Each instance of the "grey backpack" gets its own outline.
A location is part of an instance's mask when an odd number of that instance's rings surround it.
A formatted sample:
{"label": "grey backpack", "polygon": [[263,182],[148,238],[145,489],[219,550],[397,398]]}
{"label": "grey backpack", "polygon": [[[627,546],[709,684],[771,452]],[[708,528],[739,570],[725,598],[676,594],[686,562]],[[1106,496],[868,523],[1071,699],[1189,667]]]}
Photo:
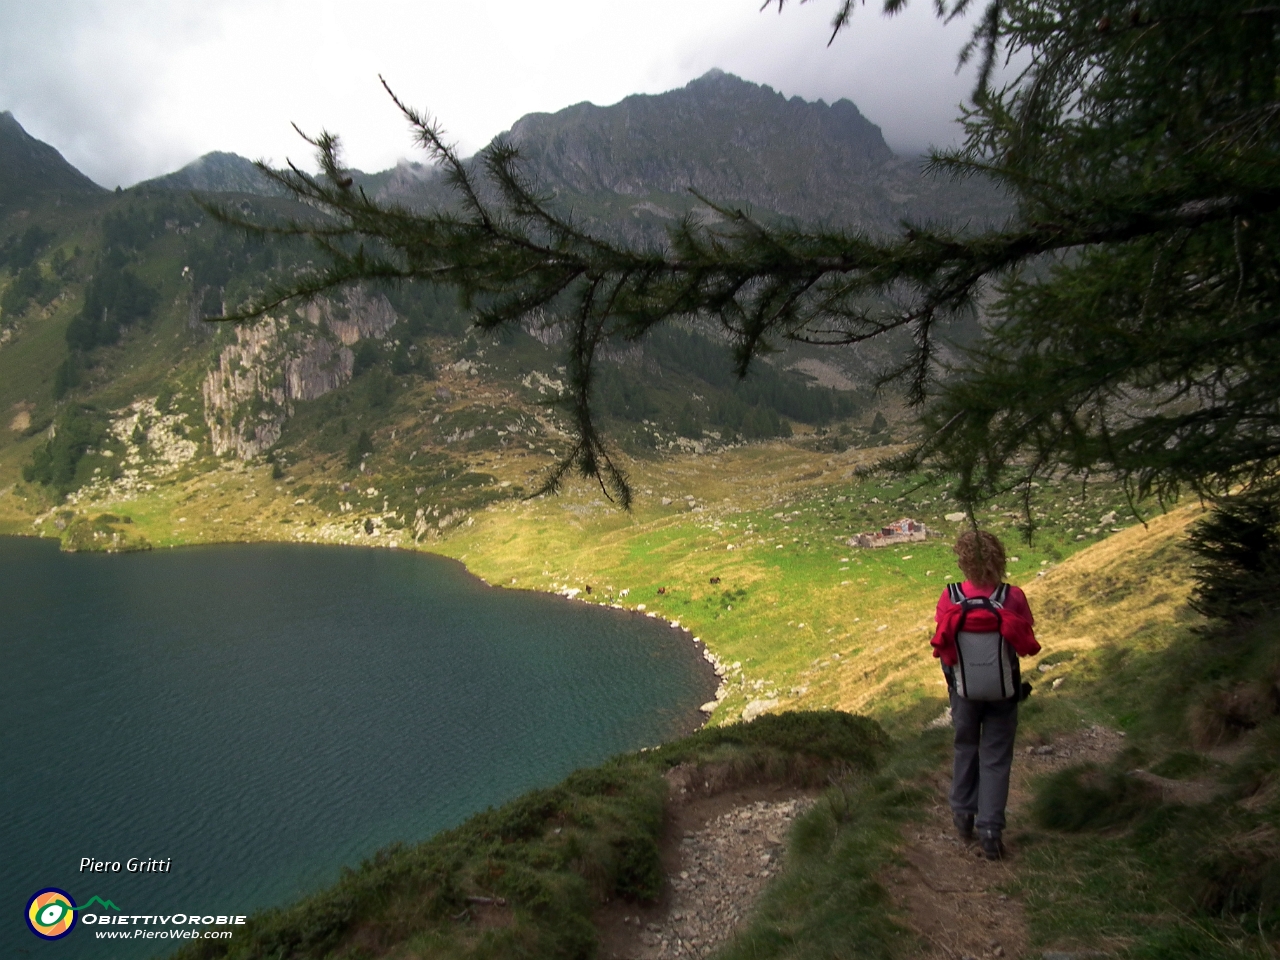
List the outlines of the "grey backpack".
{"label": "grey backpack", "polygon": [[[989,597],[966,597],[958,583],[947,585],[950,599],[962,608],[956,633],[957,664],[953,672],[957,694],[965,699],[981,701],[999,701],[1012,699],[1019,696],[1020,679],[1016,656],[1000,632],[1001,612],[1009,591],[1008,584],[1000,584]],[[979,632],[964,629],[968,613],[981,608],[994,613],[998,625],[996,630]]]}

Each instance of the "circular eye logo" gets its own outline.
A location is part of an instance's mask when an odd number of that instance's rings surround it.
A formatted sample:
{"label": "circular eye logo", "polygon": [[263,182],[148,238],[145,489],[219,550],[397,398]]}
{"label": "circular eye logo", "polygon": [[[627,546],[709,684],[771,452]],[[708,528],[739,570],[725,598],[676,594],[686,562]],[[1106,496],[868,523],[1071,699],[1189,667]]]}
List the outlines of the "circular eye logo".
{"label": "circular eye logo", "polygon": [[29,928],[40,938],[48,940],[57,940],[69,934],[76,925],[75,902],[68,892],[55,888],[45,888],[33,895],[27,905],[26,917]]}

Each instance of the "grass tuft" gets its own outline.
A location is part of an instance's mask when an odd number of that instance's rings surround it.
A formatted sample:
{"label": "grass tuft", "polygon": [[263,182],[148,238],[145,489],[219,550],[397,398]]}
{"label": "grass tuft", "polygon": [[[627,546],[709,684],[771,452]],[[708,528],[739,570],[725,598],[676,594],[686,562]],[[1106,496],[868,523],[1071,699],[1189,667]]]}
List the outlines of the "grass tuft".
{"label": "grass tuft", "polygon": [[1158,800],[1158,795],[1150,785],[1117,769],[1104,769],[1092,764],[1069,767],[1049,777],[1037,791],[1033,806],[1033,814],[1037,824],[1043,828],[1073,832],[1089,829],[1099,829],[1129,823]]}

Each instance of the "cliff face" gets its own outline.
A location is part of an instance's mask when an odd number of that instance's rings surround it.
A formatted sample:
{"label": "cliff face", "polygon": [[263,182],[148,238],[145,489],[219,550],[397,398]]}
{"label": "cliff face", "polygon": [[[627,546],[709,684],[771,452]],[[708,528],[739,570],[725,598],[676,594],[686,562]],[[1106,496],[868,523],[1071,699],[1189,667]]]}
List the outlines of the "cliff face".
{"label": "cliff face", "polygon": [[311,302],[304,309],[305,317],[315,326],[328,329],[344,346],[352,346],[360,340],[369,338],[382,339],[395,323],[397,319],[395,312],[386,298],[380,295],[370,296],[361,288],[352,288],[344,291],[342,303],[327,298]]}
{"label": "cliff face", "polygon": [[292,401],[311,401],[351,381],[354,359],[350,346],[366,338],[383,339],[398,318],[384,296],[370,296],[361,289],[351,289],[339,303],[329,299],[318,300],[297,311],[294,318],[267,318],[253,325],[236,326],[234,343],[223,346],[203,384],[205,419],[209,426],[214,453],[248,459],[262,454],[279,440],[284,424],[293,411]]}

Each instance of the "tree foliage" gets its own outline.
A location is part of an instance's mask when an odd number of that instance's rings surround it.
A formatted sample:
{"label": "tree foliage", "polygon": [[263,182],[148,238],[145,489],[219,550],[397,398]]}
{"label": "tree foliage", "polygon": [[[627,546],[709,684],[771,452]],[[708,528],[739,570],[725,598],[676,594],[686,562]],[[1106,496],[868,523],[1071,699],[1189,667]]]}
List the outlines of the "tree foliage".
{"label": "tree foliage", "polygon": [[114,251],[110,251],[100,259],[96,272],[86,287],[84,302],[80,312],[68,325],[65,336],[68,346],[87,352],[97,346],[109,345],[118,341],[124,328],[134,323],[150,318],[158,301],[158,291],[135,274]]}
{"label": "tree foliage", "polygon": [[54,239],[53,234],[38,225],[31,225],[20,235],[9,236],[0,246],[0,267],[7,266],[13,273],[31,265],[39,253]]}
{"label": "tree foliage", "polygon": [[[571,469],[596,477],[625,505],[630,492],[591,416],[596,356],[608,340],[637,340],[664,323],[695,316],[713,320],[730,340],[738,374],[779,340],[852,345],[902,330],[912,346],[889,378],[901,381],[928,429],[907,463],[959,474],[958,496],[972,502],[1044,473],[1107,471],[1121,476],[1135,495],[1170,495],[1187,486],[1211,495],[1273,472],[1280,450],[1280,341],[1276,310],[1280,27],[1280,8],[1251,0],[989,0],[961,57],[979,57],[979,81],[963,114],[964,143],[929,160],[936,175],[988,177],[1010,194],[1017,210],[1006,224],[976,231],[957,224],[913,223],[888,240],[847,230],[765,222],[722,198],[704,198],[724,219],[709,225],[689,217],[672,227],[663,247],[634,248],[590,234],[523,176],[515,147],[498,139],[469,162],[460,158],[435,120],[397,100],[419,143],[443,169],[457,203],[424,213],[372,200],[347,176],[335,135],[314,137],[321,172],[263,170],[325,217],[246,230],[309,237],[326,255],[322,269],[262,299],[256,310],[353,282],[418,280],[457,288],[485,330],[511,324],[557,324],[564,327],[576,443],[550,479],[550,489]],[[988,333],[960,362],[946,366],[937,349],[950,323],[980,313]],[[836,5],[832,37],[853,24],[854,3]],[[936,0],[940,17],[966,13],[970,0]],[[906,0],[885,0],[890,14]]]}
{"label": "tree foliage", "polygon": [[23,478],[28,482],[36,482],[52,488],[61,496],[85,481],[83,462],[88,453],[108,439],[109,417],[91,406],[73,405],[64,409],[59,415],[52,435],[43,447],[39,447],[34,451],[31,462],[23,467]]}
{"label": "tree foliage", "polygon": [[1266,486],[1261,486],[1242,494],[1223,499],[1210,514],[1192,528],[1187,544],[1199,560],[1195,565],[1196,586],[1191,599],[1192,607],[1209,617],[1234,622],[1244,621],[1274,610],[1280,586],[1280,492]]}

